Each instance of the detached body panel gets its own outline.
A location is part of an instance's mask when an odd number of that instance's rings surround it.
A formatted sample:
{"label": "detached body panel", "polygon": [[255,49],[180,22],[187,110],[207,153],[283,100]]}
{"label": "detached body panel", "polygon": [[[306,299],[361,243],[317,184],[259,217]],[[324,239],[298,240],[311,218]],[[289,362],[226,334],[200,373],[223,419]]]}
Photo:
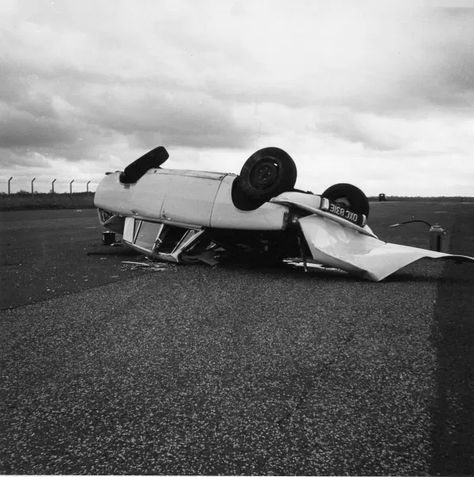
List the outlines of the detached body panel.
{"label": "detached body panel", "polygon": [[474,260],[473,258],[462,255],[454,255],[413,247],[384,242],[375,237],[360,233],[324,217],[314,215],[299,219],[300,224],[314,261],[330,267],[339,268],[373,281],[379,281],[407,265],[423,258],[450,258],[460,260]]}

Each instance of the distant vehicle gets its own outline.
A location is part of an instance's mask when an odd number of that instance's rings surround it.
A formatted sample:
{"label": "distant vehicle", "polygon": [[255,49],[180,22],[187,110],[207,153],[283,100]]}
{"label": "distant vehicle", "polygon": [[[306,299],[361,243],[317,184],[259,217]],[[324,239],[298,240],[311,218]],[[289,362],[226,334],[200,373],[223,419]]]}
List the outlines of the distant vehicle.
{"label": "distant vehicle", "polygon": [[376,282],[410,263],[422,258],[454,258],[458,260],[474,260],[469,257],[387,243],[378,239],[366,222],[369,215],[369,202],[364,193],[354,185],[342,183],[331,186],[320,195],[294,189],[297,173],[295,163],[285,151],[274,146],[255,151],[244,164],[239,174],[160,168],[168,158],[167,150],[161,146],[152,150],[129,165],[121,172],[107,173],[97,188],[94,199],[101,224],[108,229],[122,235],[124,244],[154,258],[177,263],[192,261],[218,247],[231,253],[253,256],[266,260],[277,261],[287,258],[299,258],[305,266],[309,264],[340,269]]}

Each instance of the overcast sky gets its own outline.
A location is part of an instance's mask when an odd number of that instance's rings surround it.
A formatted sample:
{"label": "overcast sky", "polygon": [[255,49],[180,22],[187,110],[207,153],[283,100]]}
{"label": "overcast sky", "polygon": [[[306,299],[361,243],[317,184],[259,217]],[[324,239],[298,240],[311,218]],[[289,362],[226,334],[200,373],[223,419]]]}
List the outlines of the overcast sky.
{"label": "overcast sky", "polygon": [[79,0],[0,0],[0,192],[6,192],[8,178],[13,175],[12,190],[29,189],[29,181],[36,176],[35,189],[47,193],[52,179],[57,178],[56,190],[70,188],[66,183],[75,178],[74,189],[85,189],[85,181],[99,182],[105,171],[123,169],[128,163],[158,145],[164,145],[171,155],[164,167],[239,172],[244,161],[258,148],[277,145],[293,156],[298,168],[297,187],[319,192],[336,182],[349,182],[359,186],[369,195],[474,195],[474,0],[373,0]]}

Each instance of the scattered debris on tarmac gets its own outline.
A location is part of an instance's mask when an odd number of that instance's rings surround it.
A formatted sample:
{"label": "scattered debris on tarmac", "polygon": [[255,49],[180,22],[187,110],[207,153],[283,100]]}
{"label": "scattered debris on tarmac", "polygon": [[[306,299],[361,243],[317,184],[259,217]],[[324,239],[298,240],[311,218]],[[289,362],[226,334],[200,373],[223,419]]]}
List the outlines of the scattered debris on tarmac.
{"label": "scattered debris on tarmac", "polygon": [[167,271],[175,269],[175,266],[172,264],[164,262],[159,262],[151,261],[150,259],[146,259],[146,261],[122,261],[121,263],[122,269],[132,270],[143,269],[149,270],[154,272]]}

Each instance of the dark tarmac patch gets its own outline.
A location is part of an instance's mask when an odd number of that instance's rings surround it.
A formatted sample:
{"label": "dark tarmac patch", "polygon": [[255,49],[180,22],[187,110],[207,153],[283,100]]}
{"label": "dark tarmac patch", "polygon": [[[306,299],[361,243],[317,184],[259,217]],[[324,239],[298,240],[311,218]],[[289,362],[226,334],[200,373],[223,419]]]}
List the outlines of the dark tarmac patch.
{"label": "dark tarmac patch", "polygon": [[136,252],[124,247],[103,246],[101,242],[102,229],[98,224],[96,211],[91,209],[77,210],[52,210],[0,212],[0,269],[0,309],[12,308],[92,288],[115,281],[129,279],[137,275],[134,271],[121,267],[122,260],[129,260],[139,256]]}
{"label": "dark tarmac patch", "polygon": [[[433,457],[430,473],[434,475],[474,475],[474,282],[472,265],[464,266],[449,262],[440,281],[432,337],[437,354],[437,398],[433,411],[433,429],[432,433]],[[473,243],[474,217],[470,214],[457,213],[453,233],[452,246],[464,253],[472,253]]]}

